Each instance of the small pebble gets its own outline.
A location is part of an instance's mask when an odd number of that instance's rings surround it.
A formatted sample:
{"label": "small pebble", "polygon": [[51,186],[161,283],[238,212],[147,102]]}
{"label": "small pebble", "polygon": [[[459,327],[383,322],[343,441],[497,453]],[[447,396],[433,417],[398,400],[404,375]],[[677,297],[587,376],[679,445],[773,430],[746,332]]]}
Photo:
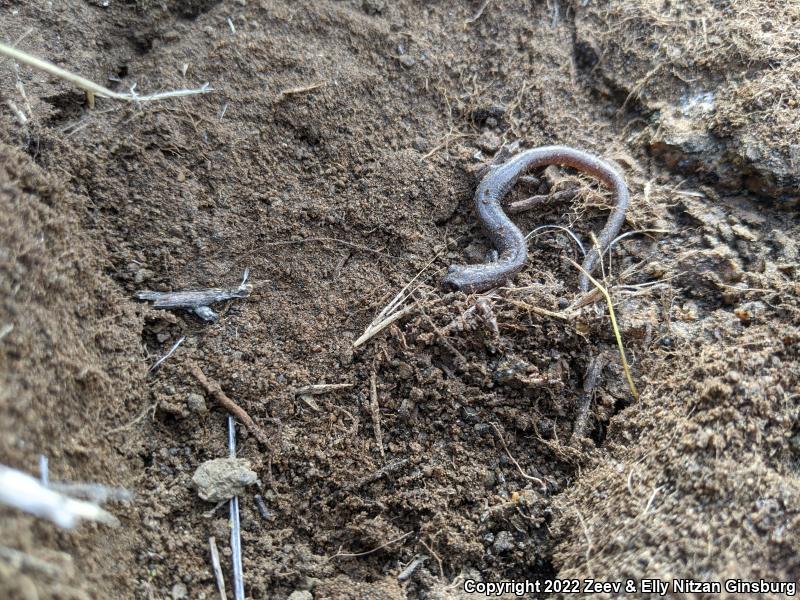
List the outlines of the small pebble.
{"label": "small pebble", "polygon": [[499,136],[492,131],[486,131],[481,134],[476,143],[478,148],[488,153],[494,153],[501,147],[502,142]]}
{"label": "small pebble", "polygon": [[492,430],[491,426],[486,423],[479,423],[474,426],[475,432],[479,435],[484,435],[491,434]]}
{"label": "small pebble", "polygon": [[208,410],[207,405],[204,397],[197,393],[191,393],[187,396],[186,400],[188,409],[192,412],[200,414],[205,414]]}
{"label": "small pebble", "polygon": [[173,600],[180,600],[188,597],[188,590],[185,584],[181,583],[177,583],[172,587],[171,594]]}
{"label": "small pebble", "polygon": [[312,593],[306,590],[296,590],[289,595],[289,600],[313,600],[313,596]]}

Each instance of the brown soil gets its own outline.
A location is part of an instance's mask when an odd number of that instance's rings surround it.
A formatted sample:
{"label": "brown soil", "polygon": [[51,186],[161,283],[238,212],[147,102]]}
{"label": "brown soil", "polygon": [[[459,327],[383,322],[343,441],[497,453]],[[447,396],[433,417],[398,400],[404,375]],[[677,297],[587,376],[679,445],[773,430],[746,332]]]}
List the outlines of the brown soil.
{"label": "brown soil", "polygon": [[[216,598],[207,538],[228,546],[227,512],[199,499],[190,479],[200,462],[226,455],[225,413],[208,396],[208,411],[188,396],[203,392],[189,369],[196,364],[266,430],[272,449],[242,430],[238,450],[259,475],[268,515],[260,515],[251,492],[241,498],[246,591],[250,598],[283,598],[306,589],[316,598],[459,598],[464,578],[661,578],[797,580],[800,575],[800,409],[797,184],[797,35],[800,7],[752,0],[737,2],[428,2],[365,0],[295,2],[181,0],[121,2],[71,0],[53,3],[0,3],[4,41],[120,90],[153,91],[212,83],[213,93],[136,106],[99,98],[94,110],[66,83],[3,59],[0,69],[1,462],[36,474],[39,454],[49,457],[52,478],[124,486],[137,494],[131,505],[108,505],[123,523],[116,529],[87,523],[70,532],[11,510],[0,509],[1,543],[63,567],[58,578],[0,562],[0,598]],[[555,230],[533,238],[528,269],[469,313],[477,298],[439,290],[447,264],[481,261],[489,248],[474,219],[470,198],[476,172],[503,142],[531,147],[555,142],[581,147],[618,162],[634,196],[625,230],[663,230],[624,238],[614,250],[607,277],[640,398],[635,402],[626,382],[605,304],[597,294],[566,319],[551,315],[579,300],[573,242]],[[213,325],[184,312],[159,312],[134,299],[135,290],[235,286],[248,266],[254,290],[247,300],[227,302]],[[543,223],[569,226],[584,240],[604,222],[610,199],[594,182],[580,177],[578,197],[516,218],[525,231]],[[352,344],[387,303],[422,270],[407,315],[357,349]],[[534,186],[517,185],[516,199],[569,186],[575,173],[564,170]],[[353,387],[303,401],[294,391],[317,383],[350,383]],[[605,366],[590,393],[583,391],[587,367],[598,357]],[[153,376],[147,369],[183,335],[187,340]],[[403,583],[396,577],[413,558],[428,557]]]}

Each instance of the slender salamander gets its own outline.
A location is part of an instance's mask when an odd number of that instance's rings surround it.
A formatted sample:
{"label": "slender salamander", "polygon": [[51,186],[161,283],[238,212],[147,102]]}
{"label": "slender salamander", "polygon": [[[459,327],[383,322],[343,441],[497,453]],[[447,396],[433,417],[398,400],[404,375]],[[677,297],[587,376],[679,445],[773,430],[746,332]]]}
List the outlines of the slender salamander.
{"label": "slender salamander", "polygon": [[[595,176],[612,189],[615,197],[615,205],[604,228],[597,237],[600,252],[604,252],[617,235],[625,220],[625,213],[629,203],[629,193],[623,177],[615,167],[595,156],[576,149],[564,146],[545,146],[522,152],[501,165],[491,167],[478,186],[474,197],[480,223],[499,255],[496,261],[483,264],[469,265],[451,265],[442,283],[445,288],[464,291],[468,293],[485,291],[503,284],[524,266],[527,258],[527,245],[525,237],[519,229],[504,213],[501,202],[523,172],[528,169],[554,164],[571,167]],[[601,255],[596,246],[586,255],[582,266],[589,274],[593,271]],[[587,291],[589,282],[585,274],[581,274],[579,282],[581,291]]]}

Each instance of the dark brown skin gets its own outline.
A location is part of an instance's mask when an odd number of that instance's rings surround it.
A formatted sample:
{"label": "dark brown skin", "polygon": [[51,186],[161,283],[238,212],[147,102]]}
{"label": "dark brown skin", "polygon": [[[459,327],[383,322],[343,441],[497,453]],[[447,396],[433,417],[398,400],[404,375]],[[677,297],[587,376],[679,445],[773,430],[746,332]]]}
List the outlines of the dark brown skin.
{"label": "dark brown skin", "polygon": [[[523,173],[529,169],[553,164],[571,167],[595,176],[612,189],[615,197],[615,205],[604,228],[597,237],[599,249],[595,247],[587,254],[582,265],[586,272],[591,273],[596,266],[601,252],[605,252],[620,230],[625,220],[625,213],[629,203],[629,193],[623,177],[615,167],[595,156],[576,149],[564,146],[546,146],[522,152],[503,164],[491,167],[480,183],[474,196],[478,217],[485,232],[500,255],[495,262],[477,265],[451,265],[442,283],[445,288],[459,290],[469,293],[486,291],[502,285],[523,267],[527,258],[527,245],[525,237],[503,211],[501,201]],[[581,274],[579,284],[582,291],[588,291],[589,281],[585,274]]]}

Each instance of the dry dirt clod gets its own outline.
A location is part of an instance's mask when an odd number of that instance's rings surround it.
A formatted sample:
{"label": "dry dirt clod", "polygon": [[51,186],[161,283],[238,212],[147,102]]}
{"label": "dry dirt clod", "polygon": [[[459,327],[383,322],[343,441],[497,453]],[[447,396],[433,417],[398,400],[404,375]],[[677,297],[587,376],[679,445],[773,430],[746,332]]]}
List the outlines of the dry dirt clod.
{"label": "dry dirt clod", "polygon": [[234,496],[242,495],[246,488],[259,482],[257,474],[251,470],[249,461],[242,458],[220,458],[204,462],[196,470],[192,478],[192,482],[200,497],[204,500],[215,503],[220,503],[228,500]]}
{"label": "dry dirt clod", "polygon": [[190,393],[187,397],[187,406],[190,411],[199,414],[203,414],[209,411],[206,404],[205,399],[201,394],[195,393]]}

